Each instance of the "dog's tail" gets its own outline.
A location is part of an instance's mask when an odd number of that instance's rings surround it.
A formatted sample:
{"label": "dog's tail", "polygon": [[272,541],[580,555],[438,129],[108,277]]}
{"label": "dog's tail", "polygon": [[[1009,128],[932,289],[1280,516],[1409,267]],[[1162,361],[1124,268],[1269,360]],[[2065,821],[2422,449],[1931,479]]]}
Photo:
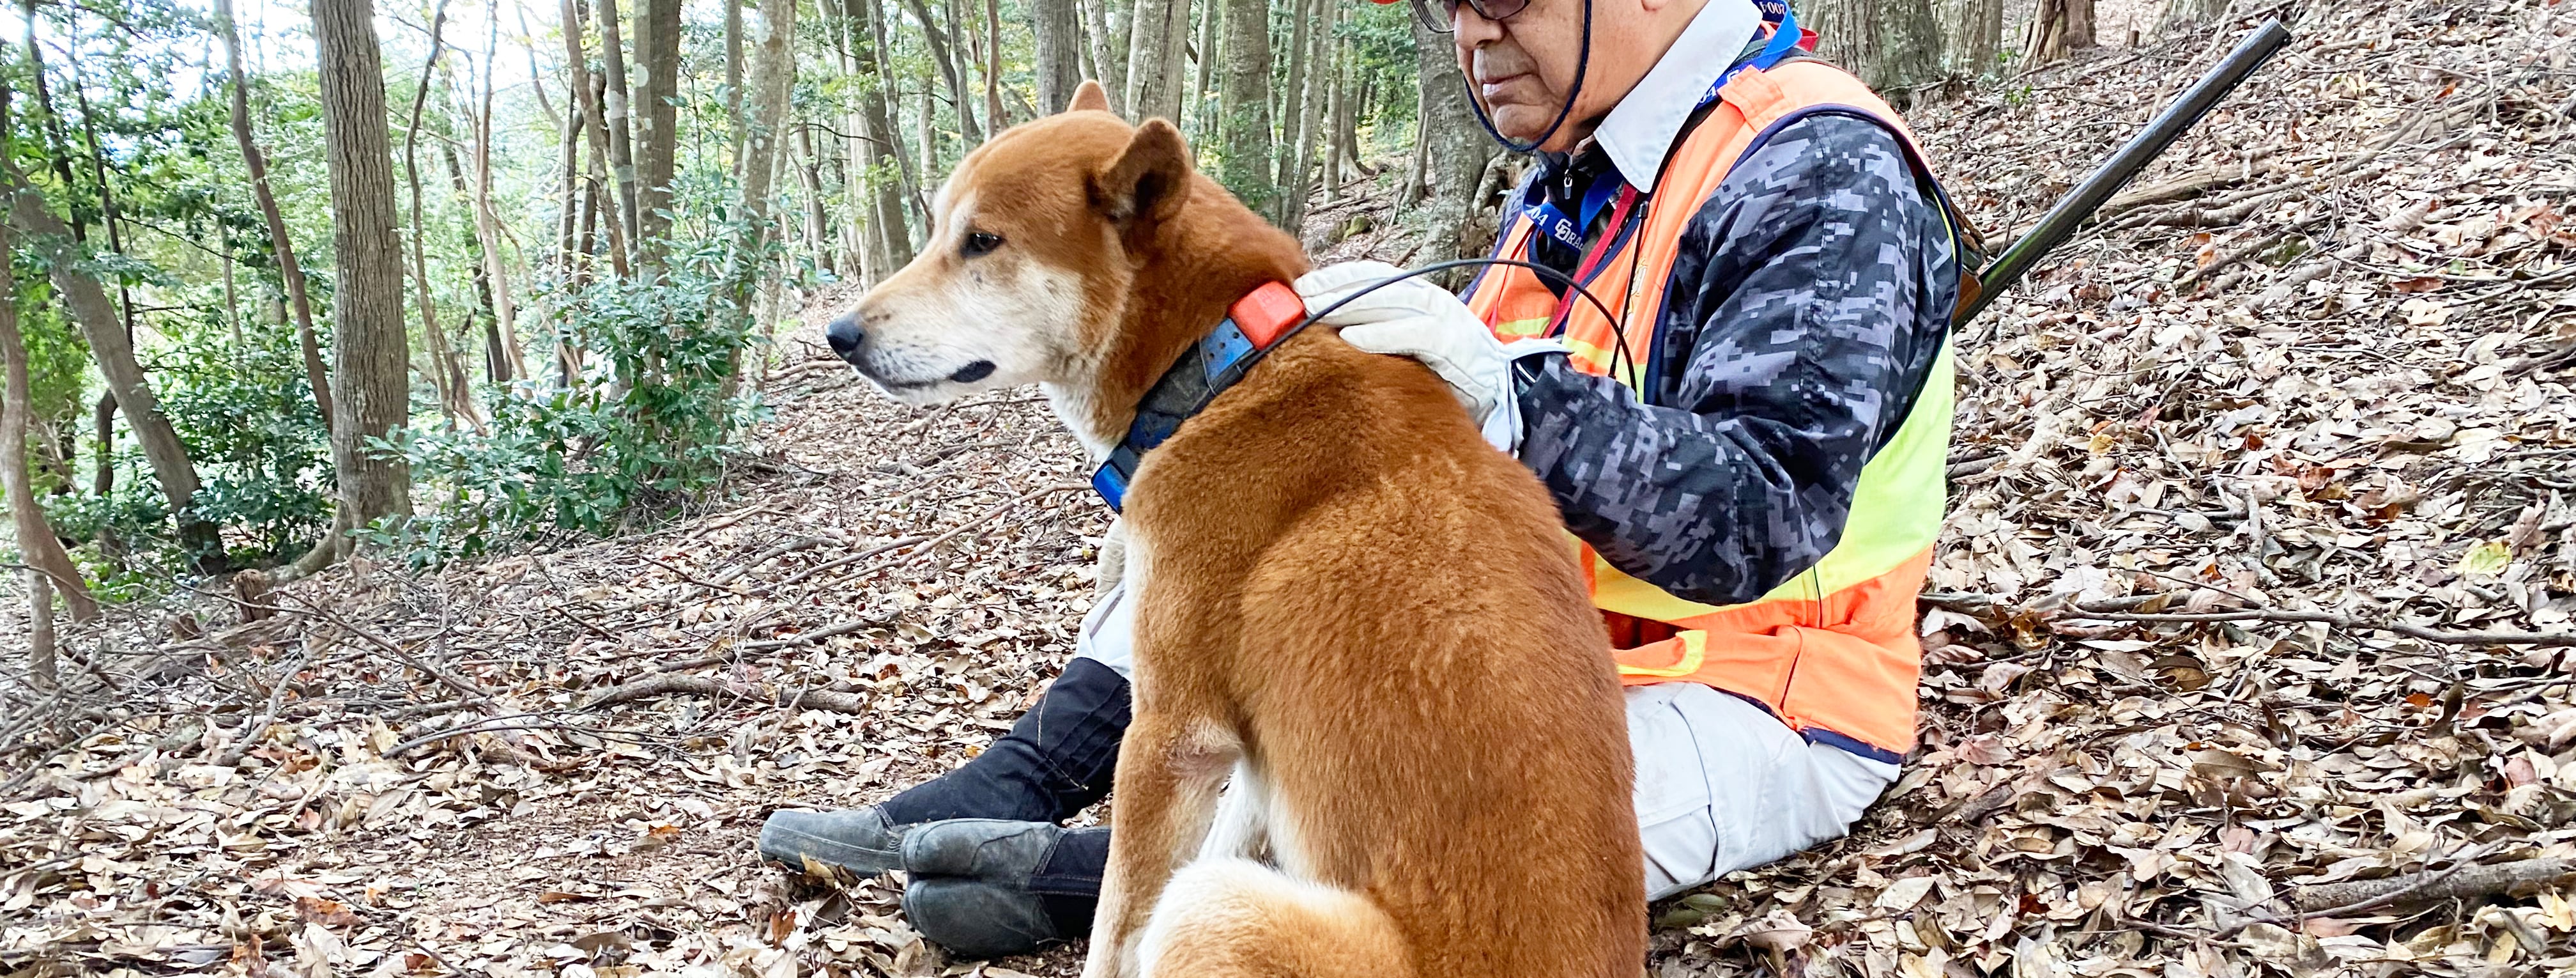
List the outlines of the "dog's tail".
{"label": "dog's tail", "polygon": [[1409,978],[1416,973],[1407,944],[1389,916],[1368,898],[1345,890],[1299,881],[1253,861],[1229,858],[1200,860],[1177,872],[1162,895],[1140,942],[1141,973],[1149,978],[1255,978],[1259,976],[1296,976],[1300,978]]}

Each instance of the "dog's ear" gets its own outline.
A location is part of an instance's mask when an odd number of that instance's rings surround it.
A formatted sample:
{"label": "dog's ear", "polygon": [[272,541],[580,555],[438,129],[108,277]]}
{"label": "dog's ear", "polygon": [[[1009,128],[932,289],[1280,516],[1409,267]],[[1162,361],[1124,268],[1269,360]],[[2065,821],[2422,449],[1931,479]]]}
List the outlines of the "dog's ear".
{"label": "dog's ear", "polygon": [[1188,193],[1193,165],[1180,133],[1168,121],[1156,117],[1138,128],[1120,157],[1093,178],[1091,197],[1096,208],[1127,231],[1131,239],[1177,214]]}
{"label": "dog's ear", "polygon": [[1084,80],[1065,111],[1109,111],[1110,107],[1104,87],[1095,80]]}

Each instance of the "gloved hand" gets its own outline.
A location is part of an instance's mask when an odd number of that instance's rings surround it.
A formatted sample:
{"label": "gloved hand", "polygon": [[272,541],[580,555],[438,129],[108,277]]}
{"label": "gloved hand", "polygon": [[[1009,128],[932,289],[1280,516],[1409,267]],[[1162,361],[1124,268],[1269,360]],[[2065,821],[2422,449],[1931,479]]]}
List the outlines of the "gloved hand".
{"label": "gloved hand", "polygon": [[[1509,364],[1522,356],[1564,351],[1562,344],[1550,339],[1529,339],[1505,344],[1459,298],[1422,278],[1409,278],[1364,293],[1322,316],[1320,323],[1341,327],[1341,338],[1364,351],[1413,357],[1432,368],[1464,403],[1490,443],[1505,451],[1515,451],[1522,427]],[[1354,261],[1315,269],[1294,283],[1308,310],[1323,310],[1364,287],[1402,274],[1402,270],[1381,261]]]}

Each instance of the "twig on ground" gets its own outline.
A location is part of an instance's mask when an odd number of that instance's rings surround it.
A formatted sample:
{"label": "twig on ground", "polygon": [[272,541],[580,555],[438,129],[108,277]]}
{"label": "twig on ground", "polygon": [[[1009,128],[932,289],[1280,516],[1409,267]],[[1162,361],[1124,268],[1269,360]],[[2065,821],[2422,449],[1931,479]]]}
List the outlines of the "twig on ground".
{"label": "twig on ground", "polygon": [[[583,706],[586,711],[628,702],[675,694],[721,697],[738,696],[744,694],[712,678],[666,673],[645,677],[606,691]],[[779,690],[769,700],[777,706],[793,708],[816,709],[848,714],[866,713],[867,697],[862,694],[829,690]]]}
{"label": "twig on ground", "polygon": [[2012,615],[2027,611],[2048,618],[2163,624],[2190,624],[2247,621],[2326,624],[2338,629],[2385,631],[2428,642],[2452,645],[2527,645],[2545,647],[2576,646],[2576,633],[2508,632],[2450,632],[2392,620],[2318,611],[2254,608],[2202,613],[2131,613],[2120,607],[2122,602],[2143,603],[2142,598],[2082,603],[2059,609],[2026,608],[1989,595],[1928,592],[1918,597],[1923,603],[1956,610],[1997,609]]}

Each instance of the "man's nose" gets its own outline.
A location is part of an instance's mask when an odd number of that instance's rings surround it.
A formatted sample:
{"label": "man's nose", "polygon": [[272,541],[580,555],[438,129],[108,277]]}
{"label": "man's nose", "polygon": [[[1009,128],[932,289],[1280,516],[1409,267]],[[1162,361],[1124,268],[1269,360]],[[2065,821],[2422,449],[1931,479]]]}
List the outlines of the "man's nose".
{"label": "man's nose", "polygon": [[855,364],[865,337],[861,313],[854,311],[834,318],[827,325],[826,338],[833,350],[845,360]]}

